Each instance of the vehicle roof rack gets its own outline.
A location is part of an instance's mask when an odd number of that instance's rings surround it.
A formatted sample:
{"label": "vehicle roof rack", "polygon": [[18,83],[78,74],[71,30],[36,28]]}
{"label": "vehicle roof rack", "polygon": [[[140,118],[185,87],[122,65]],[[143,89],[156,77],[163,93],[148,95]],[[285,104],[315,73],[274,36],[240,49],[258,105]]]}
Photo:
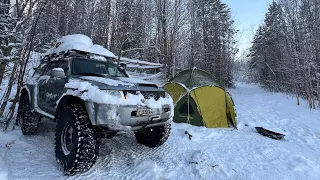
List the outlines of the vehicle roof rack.
{"label": "vehicle roof rack", "polygon": [[54,53],[45,55],[42,59],[42,61],[55,61],[55,59],[63,57],[65,58],[68,57],[79,57],[90,58],[92,56],[99,56],[103,57],[107,60],[115,60],[115,58],[95,53],[78,50],[72,49],[71,50],[59,52],[60,53]]}

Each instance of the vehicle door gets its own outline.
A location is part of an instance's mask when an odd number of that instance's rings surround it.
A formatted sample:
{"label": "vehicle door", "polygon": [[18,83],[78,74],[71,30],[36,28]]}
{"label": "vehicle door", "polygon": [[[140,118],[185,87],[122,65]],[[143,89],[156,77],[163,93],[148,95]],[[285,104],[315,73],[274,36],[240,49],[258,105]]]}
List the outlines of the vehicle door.
{"label": "vehicle door", "polygon": [[52,69],[57,68],[62,68],[67,76],[68,72],[68,61],[64,60],[60,60],[58,61],[49,62],[45,73],[44,76],[40,77],[39,84],[39,98],[40,96],[39,103],[38,103],[41,109],[52,114],[55,114],[55,109],[57,105],[56,103],[60,97],[61,97],[64,92],[64,87],[67,82],[67,78],[53,77],[51,73],[52,73]]}

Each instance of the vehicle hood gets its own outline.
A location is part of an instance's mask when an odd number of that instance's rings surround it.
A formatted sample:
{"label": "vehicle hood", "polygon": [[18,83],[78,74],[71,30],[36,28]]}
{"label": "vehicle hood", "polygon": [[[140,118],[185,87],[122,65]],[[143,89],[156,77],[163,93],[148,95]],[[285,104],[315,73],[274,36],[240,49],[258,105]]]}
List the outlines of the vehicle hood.
{"label": "vehicle hood", "polygon": [[93,86],[97,86],[99,89],[104,90],[117,90],[136,91],[162,91],[163,89],[159,87],[155,84],[147,81],[134,78],[120,77],[107,77],[109,78],[90,76],[80,76],[72,79],[78,80],[92,84]]}

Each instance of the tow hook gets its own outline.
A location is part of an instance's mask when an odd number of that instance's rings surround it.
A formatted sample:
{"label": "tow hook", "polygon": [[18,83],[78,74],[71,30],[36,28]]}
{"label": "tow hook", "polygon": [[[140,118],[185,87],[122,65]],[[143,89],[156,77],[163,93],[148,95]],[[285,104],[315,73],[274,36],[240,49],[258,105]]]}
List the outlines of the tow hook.
{"label": "tow hook", "polygon": [[160,115],[153,115],[155,116],[150,116],[150,120],[141,128],[141,130],[146,129],[144,128],[152,122],[152,121],[156,120],[160,120]]}

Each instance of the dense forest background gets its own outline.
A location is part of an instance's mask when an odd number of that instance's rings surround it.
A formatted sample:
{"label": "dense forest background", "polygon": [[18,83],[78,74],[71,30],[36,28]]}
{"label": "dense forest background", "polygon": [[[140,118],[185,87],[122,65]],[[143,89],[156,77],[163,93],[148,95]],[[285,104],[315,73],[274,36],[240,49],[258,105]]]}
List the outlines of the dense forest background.
{"label": "dense forest background", "polygon": [[[298,104],[300,98],[307,99],[311,108],[315,108],[320,105],[320,17],[320,0],[274,0],[271,4],[263,22],[255,33],[251,48],[240,57],[238,53],[236,38],[238,32],[235,28],[231,9],[220,0],[58,0],[54,1],[46,0],[1,0],[0,5],[0,71],[1,97],[0,117],[4,115],[5,108],[10,105],[10,112],[14,112],[19,98],[19,92],[27,70],[27,65],[35,52],[42,53],[52,46],[56,39],[65,35],[78,33],[88,35],[95,44],[103,45],[117,55],[130,58],[166,64],[165,70],[166,78],[171,78],[179,71],[188,68],[196,67],[207,71],[225,87],[233,87],[235,80],[244,79],[257,83],[267,90],[296,95]],[[12,117],[14,113],[9,113]]]}
{"label": "dense forest background", "polygon": [[[160,63],[166,66],[164,70],[166,78],[172,78],[178,71],[188,68],[196,67],[207,71],[225,87],[232,87],[234,83],[232,73],[235,56],[237,52],[235,36],[237,32],[234,28],[234,22],[231,17],[231,9],[219,0],[54,0],[0,0],[0,68],[1,100],[0,115],[9,114],[9,119],[13,118],[22,83],[28,69],[27,64],[33,61],[33,53],[42,53],[53,46],[56,39],[68,34],[83,34],[89,36],[95,44],[104,46],[119,56]],[[10,113],[5,113],[6,107],[10,106]]]}
{"label": "dense forest background", "polygon": [[[219,0],[103,0],[58,0],[54,1],[34,0],[21,0],[13,2],[6,0],[1,5],[1,18],[0,22],[3,26],[1,32],[1,47],[2,53],[10,62],[14,58],[11,51],[13,47],[18,52],[27,47],[34,51],[43,52],[52,45],[52,41],[64,35],[77,33],[84,34],[92,38],[94,43],[102,45],[116,54],[122,56],[155,62],[159,62],[167,65],[167,77],[175,76],[177,70],[194,66],[208,71],[225,86],[229,87],[233,85],[231,72],[232,68],[232,62],[237,51],[235,44],[235,33],[230,8]],[[3,69],[5,64],[2,63],[1,68]],[[34,43],[30,44],[32,38]]]}
{"label": "dense forest background", "polygon": [[253,42],[248,58],[251,71],[251,80],[258,82],[267,90],[284,92],[296,95],[299,105],[299,98],[308,99],[310,108],[315,108],[320,105],[320,54],[320,0],[276,0],[270,6],[268,12],[265,17],[264,23],[259,27],[254,37]]}

